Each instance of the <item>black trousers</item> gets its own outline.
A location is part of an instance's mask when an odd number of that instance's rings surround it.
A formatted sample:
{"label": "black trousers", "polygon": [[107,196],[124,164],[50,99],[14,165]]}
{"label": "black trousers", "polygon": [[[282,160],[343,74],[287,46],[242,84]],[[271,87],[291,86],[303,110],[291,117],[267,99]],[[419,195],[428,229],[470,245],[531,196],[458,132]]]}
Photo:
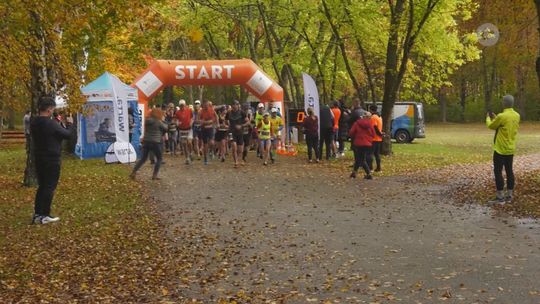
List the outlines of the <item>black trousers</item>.
{"label": "black trousers", "polygon": [[162,163],[162,143],[146,142],[143,143],[142,152],[142,156],[136,164],[133,170],[133,172],[137,172],[140,168],[147,160],[149,156],[150,152],[151,153],[157,158],[157,161],[155,161],[154,166],[153,175],[156,176],[159,171],[161,163]]}
{"label": "black trousers", "polygon": [[370,169],[373,170],[373,158],[375,158],[376,164],[376,169],[381,169],[381,156],[382,142],[376,141],[375,140],[372,144],[372,149],[371,153],[368,154],[367,161]]}
{"label": "black trousers", "polygon": [[330,158],[332,146],[333,136],[333,128],[328,128],[324,129],[321,129],[321,133],[320,135],[321,137],[319,143],[319,156],[322,157],[323,145],[323,144],[326,145],[326,161]]}
{"label": "black trousers", "polygon": [[370,173],[370,170],[366,160],[367,160],[367,156],[371,153],[371,147],[363,147],[353,146],[354,156],[355,160],[354,167],[354,172],[357,172],[360,167],[362,167],[367,175],[371,174]]}
{"label": "black trousers", "polygon": [[345,139],[343,135],[342,137],[340,133],[338,137],[338,142],[339,146],[338,151],[339,153],[343,153],[344,151]]}
{"label": "black trousers", "polygon": [[[156,156],[153,152],[153,150],[150,150],[149,155],[150,162],[153,164],[155,162]],[[159,143],[159,148],[161,153],[161,157],[163,154],[163,152],[165,148],[165,144],[163,141]],[[144,149],[144,145],[143,143],[143,147]]]}
{"label": "black trousers", "polygon": [[310,160],[312,160],[313,155],[313,151],[315,152],[315,156],[318,161],[320,159],[320,155],[318,145],[319,140],[318,135],[314,135],[306,134],[306,142],[307,146],[308,158]]}
{"label": "black trousers", "polygon": [[513,166],[513,155],[501,155],[494,151],[493,159],[494,171],[496,186],[497,191],[504,191],[504,180],[502,172],[504,166],[506,174],[507,181],[507,190],[513,190],[515,181],[514,179]]}
{"label": "black trousers", "polygon": [[35,161],[36,167],[36,172],[39,186],[36,193],[35,202],[35,214],[45,216],[50,215],[51,206],[55,190],[59,181],[61,164],[60,159],[40,158],[37,156]]}

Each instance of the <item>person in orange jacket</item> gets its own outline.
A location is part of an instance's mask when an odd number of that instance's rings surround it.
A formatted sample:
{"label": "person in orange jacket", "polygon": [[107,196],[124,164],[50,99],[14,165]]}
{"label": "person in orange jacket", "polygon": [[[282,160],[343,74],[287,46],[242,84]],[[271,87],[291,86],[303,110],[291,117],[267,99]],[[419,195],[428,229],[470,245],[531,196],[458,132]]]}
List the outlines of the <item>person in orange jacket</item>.
{"label": "person in orange jacket", "polygon": [[382,118],[378,115],[377,110],[377,105],[370,105],[369,109],[371,113],[371,124],[373,129],[375,133],[372,144],[372,152],[368,156],[367,162],[368,162],[369,167],[373,172],[373,158],[375,158],[376,164],[375,172],[381,172],[381,150],[382,146],[383,134],[382,130],[383,130]]}
{"label": "person in orange jacket", "polygon": [[349,136],[351,137],[355,160],[353,171],[350,176],[352,178],[356,178],[357,172],[360,167],[362,167],[366,174],[364,178],[367,179],[372,179],[372,175],[366,160],[372,148],[372,144],[375,133],[370,121],[371,113],[364,111],[361,118],[356,121],[349,132]]}

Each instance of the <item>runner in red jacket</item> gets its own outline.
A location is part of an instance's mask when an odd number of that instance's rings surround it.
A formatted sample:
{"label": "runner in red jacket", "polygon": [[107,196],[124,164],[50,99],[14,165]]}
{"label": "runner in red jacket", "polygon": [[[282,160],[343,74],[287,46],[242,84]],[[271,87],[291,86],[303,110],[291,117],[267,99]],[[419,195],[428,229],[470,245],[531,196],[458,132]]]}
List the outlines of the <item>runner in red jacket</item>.
{"label": "runner in red jacket", "polygon": [[367,112],[363,112],[362,118],[357,120],[353,125],[349,132],[349,136],[351,137],[355,160],[353,171],[350,176],[352,178],[356,178],[357,172],[360,167],[363,168],[366,174],[364,178],[367,179],[373,179],[368,165],[366,160],[368,155],[371,151],[373,138],[375,135],[374,129],[372,128],[370,120],[371,113]]}

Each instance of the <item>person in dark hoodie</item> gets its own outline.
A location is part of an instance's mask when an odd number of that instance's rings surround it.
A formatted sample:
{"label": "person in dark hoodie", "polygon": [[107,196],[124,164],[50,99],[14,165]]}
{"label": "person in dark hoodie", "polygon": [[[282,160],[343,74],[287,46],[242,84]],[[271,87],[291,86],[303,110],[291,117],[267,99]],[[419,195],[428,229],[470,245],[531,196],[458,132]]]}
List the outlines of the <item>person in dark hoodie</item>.
{"label": "person in dark hoodie", "polygon": [[344,153],[345,149],[345,141],[346,141],[348,137],[348,133],[350,126],[349,124],[350,120],[351,111],[348,109],[342,104],[341,112],[341,116],[339,121],[338,140],[339,146],[338,151],[338,155],[342,157],[346,155]]}
{"label": "person in dark hoodie", "polygon": [[323,105],[320,109],[320,115],[319,119],[320,123],[320,131],[319,152],[319,156],[322,158],[323,145],[326,145],[326,150],[325,159],[329,160],[331,155],[332,145],[334,130],[334,116],[331,110],[328,105]]}
{"label": "person in dark hoodie", "polygon": [[355,161],[353,171],[350,176],[352,178],[356,178],[357,172],[360,167],[364,168],[365,174],[365,179],[372,179],[371,172],[366,160],[368,155],[371,151],[373,138],[375,136],[375,132],[372,126],[371,121],[371,113],[364,111],[360,119],[355,122],[349,132],[351,139],[353,147]]}
{"label": "person in dark hoodie", "polygon": [[38,183],[39,184],[35,198],[35,209],[32,221],[33,224],[46,224],[59,221],[59,218],[50,214],[53,197],[59,180],[61,167],[61,156],[62,140],[70,138],[73,134],[70,129],[73,122],[70,116],[67,120],[67,128],[65,128],[51,118],[53,114],[56,104],[54,98],[50,97],[41,97],[38,106],[39,112],[39,116],[32,119],[30,127],[34,146],[35,164]]}
{"label": "person in dark hoodie", "polygon": [[303,127],[306,139],[308,158],[309,163],[312,163],[313,156],[312,149],[315,153],[316,162],[319,163],[320,159],[318,144],[319,139],[318,136],[318,118],[315,114],[313,108],[309,107],[307,111],[308,116],[304,119],[303,123]]}
{"label": "person in dark hoodie", "polygon": [[161,147],[162,143],[162,135],[168,130],[168,126],[163,121],[163,113],[164,112],[157,108],[152,110],[149,117],[145,121],[145,132],[143,140],[142,156],[135,166],[129,178],[135,179],[136,173],[147,160],[151,151],[157,160],[155,161],[152,179],[154,180],[158,180],[158,174],[162,161],[163,151]]}

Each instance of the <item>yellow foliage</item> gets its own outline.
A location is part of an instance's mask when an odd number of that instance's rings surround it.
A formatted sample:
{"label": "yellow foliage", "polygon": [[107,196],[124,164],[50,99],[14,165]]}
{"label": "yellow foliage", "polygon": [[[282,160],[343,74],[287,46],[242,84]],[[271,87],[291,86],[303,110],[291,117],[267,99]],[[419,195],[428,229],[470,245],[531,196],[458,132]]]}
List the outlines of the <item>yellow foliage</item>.
{"label": "yellow foliage", "polygon": [[188,35],[193,42],[198,43],[202,41],[204,37],[204,34],[202,30],[198,28],[193,28],[189,31]]}

